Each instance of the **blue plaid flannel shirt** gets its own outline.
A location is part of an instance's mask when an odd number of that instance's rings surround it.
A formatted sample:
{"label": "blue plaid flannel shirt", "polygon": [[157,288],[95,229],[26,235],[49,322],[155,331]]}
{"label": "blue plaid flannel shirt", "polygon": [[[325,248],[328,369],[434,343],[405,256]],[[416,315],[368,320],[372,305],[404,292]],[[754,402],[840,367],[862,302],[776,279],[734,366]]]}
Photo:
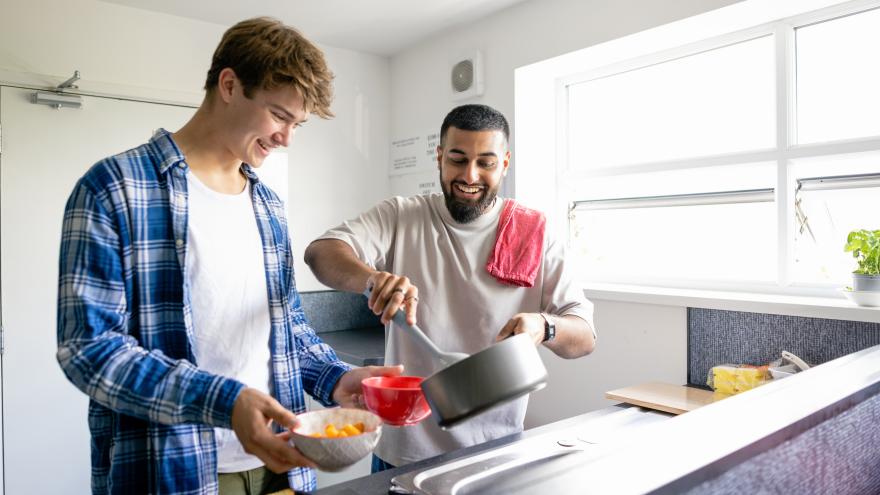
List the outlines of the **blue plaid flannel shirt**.
{"label": "blue plaid flannel shirt", "polygon": [[[184,261],[187,254],[187,163],[168,132],[160,129],[147,144],[98,162],[78,181],[65,208],[60,254],[58,306],[58,361],[69,380],[90,397],[88,420],[92,438],[92,489],[94,494],[212,494],[218,492],[216,456],[213,427],[230,428],[232,406],[244,384],[200,370],[193,355],[191,295]],[[295,414],[305,410],[304,391],[329,406],[334,385],[350,367],[339,361],[333,350],[318,338],[306,319],[295,285],[291,245],[282,203],[246,164],[242,168],[252,186],[252,200],[263,244],[271,323],[271,366],[276,399]],[[313,471],[299,468],[288,472],[289,483],[294,490],[313,490],[316,485]]]}

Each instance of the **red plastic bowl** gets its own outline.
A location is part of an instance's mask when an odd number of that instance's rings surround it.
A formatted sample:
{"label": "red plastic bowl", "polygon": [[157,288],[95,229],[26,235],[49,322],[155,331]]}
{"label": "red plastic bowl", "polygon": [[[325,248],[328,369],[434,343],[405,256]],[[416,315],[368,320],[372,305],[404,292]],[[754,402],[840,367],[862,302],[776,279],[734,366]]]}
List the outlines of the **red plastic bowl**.
{"label": "red plastic bowl", "polygon": [[414,376],[398,376],[394,377],[372,377],[362,380],[362,386],[365,404],[368,410],[379,416],[385,423],[396,426],[411,425],[419,422],[428,416],[431,412],[420,387],[423,378]]}

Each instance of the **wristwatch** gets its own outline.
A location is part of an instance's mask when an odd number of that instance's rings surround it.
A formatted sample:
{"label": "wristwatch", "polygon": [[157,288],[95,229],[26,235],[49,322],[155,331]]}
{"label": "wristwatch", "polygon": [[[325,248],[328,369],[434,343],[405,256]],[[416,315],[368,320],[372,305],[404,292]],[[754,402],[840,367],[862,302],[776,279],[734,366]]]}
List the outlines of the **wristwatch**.
{"label": "wristwatch", "polygon": [[544,337],[542,342],[547,342],[554,339],[556,335],[556,325],[548,314],[544,313],[540,313],[543,318],[545,322],[544,333]]}

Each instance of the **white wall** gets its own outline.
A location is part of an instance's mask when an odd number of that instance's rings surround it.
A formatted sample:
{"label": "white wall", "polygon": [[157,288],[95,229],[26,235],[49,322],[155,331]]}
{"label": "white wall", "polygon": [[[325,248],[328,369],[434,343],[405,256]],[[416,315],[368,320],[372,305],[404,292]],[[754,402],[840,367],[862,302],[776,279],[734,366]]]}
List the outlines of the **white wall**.
{"label": "white wall", "polygon": [[544,348],[541,352],[549,375],[548,385],[542,390],[531,395],[525,425],[527,429],[584,412],[606,407],[616,403],[603,397],[606,391],[649,381],[682,384],[686,383],[687,367],[687,336],[686,325],[687,309],[683,307],[627,303],[594,299],[594,321],[600,333],[596,350],[589,357],[573,360],[563,360]]}
{"label": "white wall", "polygon": [[[83,77],[78,83],[81,90],[136,97],[198,104],[213,51],[227,27],[93,0],[0,0],[0,81],[54,87],[78,69]],[[289,150],[290,163],[289,176],[291,227],[299,290],[314,290],[322,288],[302,261],[302,253],[308,242],[330,227],[387,197],[389,189],[387,174],[390,93],[389,62],[387,58],[322,45],[336,79],[333,109],[337,117],[326,122],[314,116],[296,135]],[[123,150],[108,150],[108,155]]]}
{"label": "white wall", "polygon": [[[458,29],[429,39],[394,56],[391,61],[391,136],[397,138],[412,130],[437,129],[446,113],[460,103],[475,102],[491,105],[506,114],[516,132],[514,100],[514,70],[520,67],[730,4],[737,0],[530,0],[489,17],[464,24]],[[548,388],[532,395],[526,424],[533,426],[612,404],[602,397],[606,390],[650,380],[686,383],[686,310],[682,307],[662,306],[596,301],[596,323],[600,334],[598,348],[592,356],[573,361],[564,361],[545,351],[544,356],[551,378]],[[482,96],[461,102],[450,99],[448,71],[453,61],[474,50],[482,51],[485,71],[485,91]],[[542,166],[551,174],[555,168],[552,150],[547,150],[546,162],[526,164],[539,174]],[[508,175],[505,191],[509,196],[517,190],[510,182],[516,182],[516,143],[513,139],[513,173]],[[530,124],[553,126],[555,121]],[[543,158],[536,153],[535,163]],[[392,192],[397,186],[392,179]]]}
{"label": "white wall", "polygon": [[388,169],[389,143],[390,76],[388,59],[347,50],[324,47],[330,66],[336,75],[333,110],[337,117],[328,121],[313,117],[297,134],[296,140],[290,150],[290,192],[291,231],[294,253],[297,258],[296,275],[299,290],[318,290],[327,288],[315,279],[303,260],[303,253],[307,245],[326,230],[372,206],[389,195]]}
{"label": "white wall", "polygon": [[71,75],[76,68],[82,72],[83,78],[78,84],[82,89],[199,103],[200,92],[213,50],[224,30],[223,26],[129,8],[93,0],[0,0],[2,7],[0,18],[0,69],[17,78],[22,74],[30,74],[34,80],[53,86]]}

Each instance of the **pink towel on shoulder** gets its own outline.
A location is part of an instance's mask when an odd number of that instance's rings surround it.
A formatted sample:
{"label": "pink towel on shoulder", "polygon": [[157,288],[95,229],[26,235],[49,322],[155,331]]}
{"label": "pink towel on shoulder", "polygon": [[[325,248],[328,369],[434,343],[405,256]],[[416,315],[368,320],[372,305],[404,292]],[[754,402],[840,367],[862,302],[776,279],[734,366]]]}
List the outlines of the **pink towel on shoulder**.
{"label": "pink towel on shoulder", "polygon": [[543,213],[520,205],[512,199],[507,199],[499,220],[495,244],[487,263],[486,268],[489,273],[502,283],[521,287],[532,287],[542,261],[546,219]]}

